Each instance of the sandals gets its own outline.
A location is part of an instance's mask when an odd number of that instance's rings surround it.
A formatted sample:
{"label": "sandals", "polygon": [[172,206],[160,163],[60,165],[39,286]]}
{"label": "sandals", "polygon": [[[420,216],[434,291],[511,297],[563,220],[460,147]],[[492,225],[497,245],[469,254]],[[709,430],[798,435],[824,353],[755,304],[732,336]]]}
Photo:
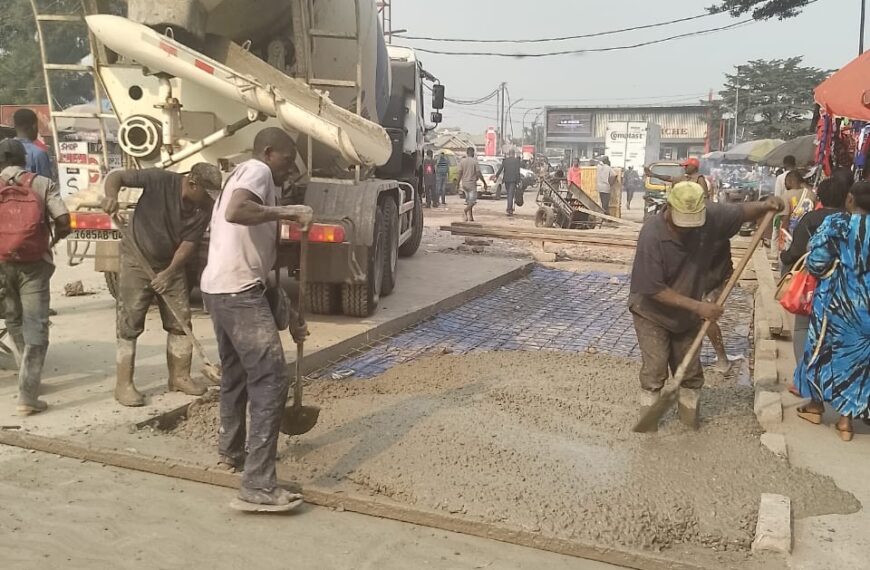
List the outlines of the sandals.
{"label": "sandals", "polygon": [[797,408],[796,412],[798,417],[815,425],[820,425],[822,421],[823,412],[815,411],[806,406],[801,407]]}
{"label": "sandals", "polygon": [[836,429],[841,440],[845,442],[853,441],[852,440],[854,436],[854,432],[850,421],[846,428],[842,427],[842,418],[836,425]]}

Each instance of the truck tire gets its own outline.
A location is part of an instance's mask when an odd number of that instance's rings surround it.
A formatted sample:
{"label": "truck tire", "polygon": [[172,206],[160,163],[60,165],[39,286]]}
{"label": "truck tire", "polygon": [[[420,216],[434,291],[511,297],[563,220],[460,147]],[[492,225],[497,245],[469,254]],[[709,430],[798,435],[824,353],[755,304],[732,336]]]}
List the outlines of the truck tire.
{"label": "truck tire", "polygon": [[118,300],[118,294],[119,286],[118,282],[119,278],[118,273],[114,272],[105,272],[104,275],[107,288],[110,294],[114,299]]}
{"label": "truck tire", "polygon": [[361,284],[342,284],[342,297],[341,302],[343,315],[364,318],[372,315],[378,305],[383,279],[384,260],[386,245],[386,226],[381,208],[377,208],[374,229],[373,245],[369,248],[366,273],[366,282]]}
{"label": "truck tire", "polygon": [[330,283],[307,283],[306,288],[307,310],[314,314],[331,315],[340,313],[342,308],[341,301],[341,285]]}
{"label": "truck tire", "polygon": [[391,196],[386,196],[381,207],[383,215],[386,234],[386,249],[384,259],[383,279],[380,292],[382,296],[386,296],[392,293],[395,287],[397,279],[397,267],[399,251],[399,239],[400,229],[398,207],[396,203]]}
{"label": "truck tire", "polygon": [[400,257],[412,257],[418,250],[422,240],[424,227],[422,198],[419,192],[415,194],[414,209],[412,213],[412,224],[413,232],[409,239],[399,247],[398,253]]}

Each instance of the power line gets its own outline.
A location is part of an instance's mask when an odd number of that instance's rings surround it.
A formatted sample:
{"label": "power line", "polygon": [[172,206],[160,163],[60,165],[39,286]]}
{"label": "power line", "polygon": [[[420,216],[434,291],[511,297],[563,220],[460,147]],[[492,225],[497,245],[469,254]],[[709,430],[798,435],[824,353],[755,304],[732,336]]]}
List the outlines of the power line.
{"label": "power line", "polygon": [[525,39],[471,39],[449,38],[439,38],[424,36],[413,36],[402,34],[394,34],[394,38],[423,41],[454,42],[469,43],[505,43],[528,44],[554,42],[599,37],[646,29],[671,25],[713,16],[717,14],[707,12],[698,15],[667,21],[599,32],[576,35],[547,38]]}
{"label": "power line", "polygon": [[507,58],[537,58],[590,53],[598,53],[634,49],[685,38],[733,29],[755,22],[751,18],[724,26],[691,32],[629,45],[558,51],[539,53],[514,53],[492,52],[468,52],[446,51],[406,46],[399,46],[419,52],[439,55],[500,57]]}

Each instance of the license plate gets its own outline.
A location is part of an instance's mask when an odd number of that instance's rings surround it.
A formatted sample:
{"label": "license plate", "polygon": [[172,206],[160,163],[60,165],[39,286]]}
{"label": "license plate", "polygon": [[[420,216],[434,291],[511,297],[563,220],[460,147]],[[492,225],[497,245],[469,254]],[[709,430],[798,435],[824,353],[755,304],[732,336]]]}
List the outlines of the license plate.
{"label": "license plate", "polygon": [[74,240],[91,241],[116,241],[122,239],[119,230],[77,230],[72,232],[68,239]]}

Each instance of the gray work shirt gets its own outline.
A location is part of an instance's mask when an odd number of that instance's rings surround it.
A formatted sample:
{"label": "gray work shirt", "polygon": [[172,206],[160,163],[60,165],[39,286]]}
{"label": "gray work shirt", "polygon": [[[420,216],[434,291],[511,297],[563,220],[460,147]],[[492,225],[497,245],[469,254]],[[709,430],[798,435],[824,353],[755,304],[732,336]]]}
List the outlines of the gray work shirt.
{"label": "gray work shirt", "polygon": [[278,222],[271,222],[250,226],[232,223],[226,220],[226,210],[234,192],[238,190],[246,190],[254,194],[263,206],[277,206],[280,189],[275,185],[271,169],[262,161],[251,159],[239,165],[232,173],[215,205],[211,220],[208,262],[201,278],[201,290],[208,294],[230,294],[242,292],[260,284],[264,286],[268,284],[268,274],[275,265],[277,254]]}
{"label": "gray work shirt", "polygon": [[705,225],[681,235],[672,231],[665,220],[664,212],[650,218],[645,222],[639,235],[636,254],[632,271],[629,301],[629,308],[632,313],[650,320],[675,333],[686,332],[700,320],[694,313],[659,303],[651,297],[668,288],[696,300],[701,300],[709,285],[717,250],[721,250],[721,241],[729,239],[739,232],[743,219],[742,209],[738,206],[708,203]]}
{"label": "gray work shirt", "polygon": [[477,181],[481,175],[479,164],[476,158],[467,156],[459,162],[459,174],[461,189],[468,191],[474,191],[477,187]]}

